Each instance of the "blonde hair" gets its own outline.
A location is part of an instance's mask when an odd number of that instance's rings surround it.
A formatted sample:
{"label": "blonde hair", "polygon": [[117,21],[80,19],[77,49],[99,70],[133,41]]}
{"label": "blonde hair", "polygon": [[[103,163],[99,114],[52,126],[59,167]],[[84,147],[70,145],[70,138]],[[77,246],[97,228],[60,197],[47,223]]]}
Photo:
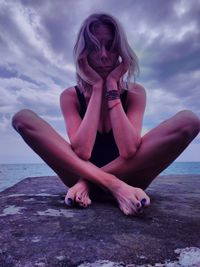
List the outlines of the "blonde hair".
{"label": "blonde hair", "polygon": [[123,89],[127,89],[130,82],[131,77],[134,76],[134,81],[138,73],[139,75],[139,70],[138,59],[136,55],[129,45],[124,31],[122,27],[118,21],[113,16],[106,14],[93,14],[86,18],[81,27],[79,31],[77,39],[74,48],[74,56],[76,71],[77,82],[81,90],[91,90],[91,83],[84,73],[79,63],[81,58],[82,58],[85,51],[89,52],[92,47],[97,50],[101,47],[97,39],[94,35],[94,27],[97,25],[102,24],[106,25],[111,28],[114,36],[113,41],[111,48],[117,50],[121,58],[118,59],[118,63],[120,63],[120,60],[125,60],[128,64],[128,68],[127,73],[123,76],[119,82],[119,85],[121,89],[124,87],[124,78],[126,75],[126,88]]}

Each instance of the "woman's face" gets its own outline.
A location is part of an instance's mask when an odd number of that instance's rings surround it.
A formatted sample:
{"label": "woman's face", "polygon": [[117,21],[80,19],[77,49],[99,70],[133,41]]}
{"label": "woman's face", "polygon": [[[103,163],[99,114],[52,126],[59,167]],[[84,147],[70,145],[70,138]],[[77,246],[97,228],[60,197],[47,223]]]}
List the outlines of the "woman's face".
{"label": "woman's face", "polygon": [[119,57],[118,53],[115,51],[111,51],[111,48],[113,40],[113,34],[111,30],[107,25],[103,24],[99,24],[99,25],[95,27],[94,35],[98,40],[100,44],[100,50],[98,51],[94,50],[89,53],[88,54],[88,62],[91,67],[103,77],[106,77],[115,67]]}

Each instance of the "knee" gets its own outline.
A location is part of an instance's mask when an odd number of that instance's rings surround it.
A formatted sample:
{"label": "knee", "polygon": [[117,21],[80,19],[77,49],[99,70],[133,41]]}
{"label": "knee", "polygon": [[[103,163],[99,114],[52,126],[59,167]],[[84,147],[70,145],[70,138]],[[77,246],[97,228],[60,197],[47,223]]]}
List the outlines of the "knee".
{"label": "knee", "polygon": [[25,131],[28,128],[30,128],[31,121],[31,117],[36,114],[30,110],[28,109],[23,109],[19,111],[12,117],[12,125],[14,129],[20,133]]}
{"label": "knee", "polygon": [[179,128],[182,135],[188,137],[192,139],[196,136],[197,136],[200,130],[200,120],[198,116],[196,114],[189,110],[183,110],[178,113],[177,116],[179,120],[180,126]]}

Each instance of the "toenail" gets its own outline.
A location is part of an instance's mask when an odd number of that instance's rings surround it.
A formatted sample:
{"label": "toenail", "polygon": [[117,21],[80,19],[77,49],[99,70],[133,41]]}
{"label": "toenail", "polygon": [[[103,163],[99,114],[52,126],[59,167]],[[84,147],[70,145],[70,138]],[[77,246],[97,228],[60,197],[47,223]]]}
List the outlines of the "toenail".
{"label": "toenail", "polygon": [[147,200],[145,198],[141,200],[141,203],[143,207],[145,205]]}
{"label": "toenail", "polygon": [[67,204],[70,206],[74,205],[73,204],[73,200],[70,198],[67,199]]}

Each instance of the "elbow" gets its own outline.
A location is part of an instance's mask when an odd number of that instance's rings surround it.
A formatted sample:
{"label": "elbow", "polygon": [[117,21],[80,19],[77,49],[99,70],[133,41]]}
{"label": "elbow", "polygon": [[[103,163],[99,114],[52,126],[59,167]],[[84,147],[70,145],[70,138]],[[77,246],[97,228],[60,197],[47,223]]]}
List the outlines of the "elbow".
{"label": "elbow", "polygon": [[137,148],[135,147],[131,147],[133,148],[128,148],[123,150],[120,152],[120,156],[124,159],[126,159],[126,160],[134,157],[137,151]]}
{"label": "elbow", "polygon": [[142,138],[138,138],[137,142],[133,144],[128,146],[122,150],[121,149],[120,155],[122,158],[127,159],[133,158],[139,149],[141,145],[142,141]]}
{"label": "elbow", "polygon": [[89,160],[91,157],[91,153],[83,152],[78,152],[77,154],[79,157],[80,158],[84,160],[85,161],[89,161]]}
{"label": "elbow", "polygon": [[82,147],[82,149],[79,147],[76,148],[71,145],[72,148],[76,155],[80,158],[86,161],[90,161],[89,160],[91,156],[91,151],[90,153],[89,149],[83,149]]}

